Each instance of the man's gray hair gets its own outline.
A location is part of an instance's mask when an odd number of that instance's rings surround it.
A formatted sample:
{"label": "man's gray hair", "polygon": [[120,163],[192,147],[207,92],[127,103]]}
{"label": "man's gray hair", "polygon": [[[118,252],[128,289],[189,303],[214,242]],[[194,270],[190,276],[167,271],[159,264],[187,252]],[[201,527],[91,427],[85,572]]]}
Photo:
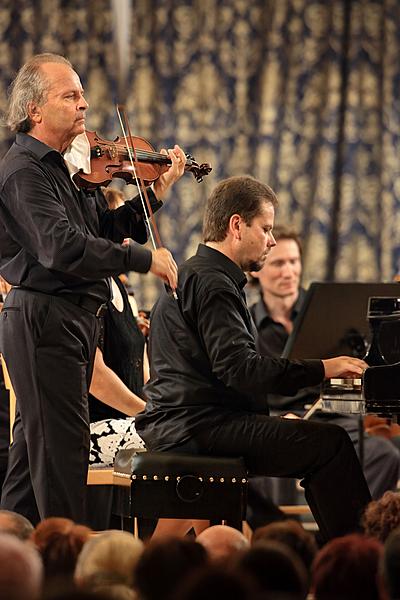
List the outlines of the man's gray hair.
{"label": "man's gray hair", "polygon": [[40,105],[44,103],[49,89],[49,82],[40,66],[47,63],[61,63],[72,67],[71,63],[63,56],[50,53],[42,53],[34,56],[23,65],[9,88],[9,95],[8,108],[5,120],[11,131],[27,133],[31,130],[32,124],[29,115],[29,105],[33,103]]}

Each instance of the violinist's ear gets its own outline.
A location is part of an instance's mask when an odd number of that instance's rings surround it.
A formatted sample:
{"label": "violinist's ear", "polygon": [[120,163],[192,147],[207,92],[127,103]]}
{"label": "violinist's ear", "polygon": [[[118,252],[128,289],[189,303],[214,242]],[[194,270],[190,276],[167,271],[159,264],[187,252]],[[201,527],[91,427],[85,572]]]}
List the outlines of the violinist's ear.
{"label": "violinist's ear", "polygon": [[35,124],[40,123],[42,119],[42,115],[40,106],[32,102],[28,104],[28,114],[31,121],[31,122]]}

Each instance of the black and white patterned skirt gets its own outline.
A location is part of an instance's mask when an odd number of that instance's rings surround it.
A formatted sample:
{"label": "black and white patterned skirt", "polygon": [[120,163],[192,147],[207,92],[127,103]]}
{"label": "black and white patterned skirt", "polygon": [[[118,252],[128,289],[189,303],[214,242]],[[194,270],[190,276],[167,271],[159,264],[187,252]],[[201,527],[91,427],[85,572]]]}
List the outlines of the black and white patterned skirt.
{"label": "black and white patterned skirt", "polygon": [[119,419],[107,419],[90,424],[91,442],[90,449],[89,464],[97,466],[113,466],[117,451],[121,449],[137,449],[141,451],[145,450],[145,444],[136,431],[135,426],[135,417],[128,417]]}

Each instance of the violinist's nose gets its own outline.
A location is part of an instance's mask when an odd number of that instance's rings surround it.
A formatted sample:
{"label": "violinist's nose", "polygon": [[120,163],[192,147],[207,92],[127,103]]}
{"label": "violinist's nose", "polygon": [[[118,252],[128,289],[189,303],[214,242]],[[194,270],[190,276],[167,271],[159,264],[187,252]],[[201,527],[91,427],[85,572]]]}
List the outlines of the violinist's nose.
{"label": "violinist's nose", "polygon": [[86,111],[89,106],[89,105],[83,94],[81,94],[79,100],[78,106],[77,109],[79,110]]}

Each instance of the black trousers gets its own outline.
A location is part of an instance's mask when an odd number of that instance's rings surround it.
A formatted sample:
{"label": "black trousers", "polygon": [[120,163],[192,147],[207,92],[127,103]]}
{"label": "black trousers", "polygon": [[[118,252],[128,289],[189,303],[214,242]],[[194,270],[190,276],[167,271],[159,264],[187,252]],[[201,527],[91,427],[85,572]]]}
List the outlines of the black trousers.
{"label": "black trousers", "polygon": [[1,507],[24,515],[34,523],[49,516],[64,516],[84,524],[86,517],[86,484],[90,439],[88,408],[88,390],[91,378],[98,333],[98,321],[94,315],[58,297],[30,291],[15,289],[8,294],[3,310],[0,314],[0,350],[5,358],[17,400],[17,409],[6,477],[2,490]]}
{"label": "black trousers", "polygon": [[239,456],[243,457],[251,475],[260,475],[301,478],[306,498],[323,537],[326,540],[360,529],[360,517],[371,496],[352,443],[348,435],[342,428],[335,425],[314,423],[307,421],[295,420],[245,413],[235,413],[222,424],[214,427],[210,426],[207,430],[197,435],[188,443],[181,446],[179,451],[221,456]]}

